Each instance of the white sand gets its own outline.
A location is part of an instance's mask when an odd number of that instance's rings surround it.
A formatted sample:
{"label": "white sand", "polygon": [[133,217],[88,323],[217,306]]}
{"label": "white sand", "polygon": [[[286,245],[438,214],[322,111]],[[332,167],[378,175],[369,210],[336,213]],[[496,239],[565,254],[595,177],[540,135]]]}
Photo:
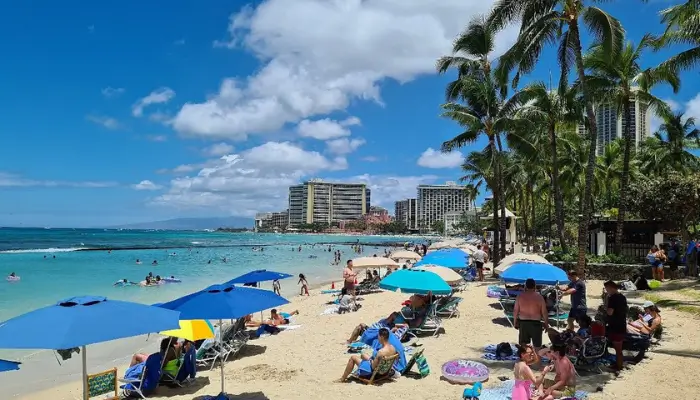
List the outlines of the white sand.
{"label": "white sand", "polygon": [[[311,297],[296,297],[283,311],[300,310],[294,322],[302,327],[276,335],[250,341],[237,358],[225,365],[226,391],[232,399],[278,400],[344,398],[421,399],[461,400],[463,386],[450,384],[440,379],[440,368],[443,363],[454,358],[467,358],[480,361],[483,345],[517,340],[517,330],[493,322],[494,318],[503,323],[501,311],[491,306],[496,303],[485,296],[486,285],[472,284],[461,296],[465,298],[460,307],[462,317],[444,320],[445,332],[437,338],[429,337],[420,339],[432,372],[428,377],[418,380],[406,377],[373,387],[357,383],[334,383],[343,370],[349,357],[343,342],[359,322],[371,323],[399,308],[406,295],[388,292],[366,295],[361,311],[340,315],[320,315],[331,296],[314,291]],[[592,399],[633,399],[650,397],[656,399],[686,399],[697,398],[700,388],[696,375],[700,368],[700,342],[696,341],[700,320],[672,310],[662,309],[665,331],[663,344],[655,348],[646,360],[624,372],[619,378],[606,384],[602,392],[592,395]],[[197,383],[189,387],[176,389],[160,387],[154,399],[195,399],[205,394],[216,395],[220,387],[218,364],[213,371],[198,371]],[[18,397],[25,400],[64,399],[81,399],[81,386],[78,380],[45,390]],[[512,363],[483,361],[491,368],[491,378],[486,387],[497,385],[499,376],[512,377]],[[612,377],[606,374],[582,377],[579,381],[579,389],[591,391]],[[600,303],[601,282],[588,282],[588,307],[593,309]],[[29,371],[15,372],[42,376],[39,370]],[[666,292],[663,296],[668,297],[677,292]],[[629,298],[631,303],[643,300]],[[676,351],[688,355],[674,355]],[[125,367],[119,366],[122,375]]]}

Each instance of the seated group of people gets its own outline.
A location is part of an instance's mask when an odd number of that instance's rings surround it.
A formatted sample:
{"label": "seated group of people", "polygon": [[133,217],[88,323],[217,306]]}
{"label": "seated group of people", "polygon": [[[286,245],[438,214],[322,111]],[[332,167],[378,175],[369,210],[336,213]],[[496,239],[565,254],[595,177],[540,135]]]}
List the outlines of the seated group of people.
{"label": "seated group of people", "polygon": [[[538,377],[532,370],[530,366],[539,363],[540,357],[531,345],[517,345],[519,359],[514,368],[514,374],[515,382],[511,396],[512,400],[529,400],[535,398],[539,400],[550,400],[558,398],[575,396],[576,389],[576,374],[575,367],[566,355],[566,345],[556,344],[549,349],[545,349],[542,354],[551,360],[551,364],[544,367]],[[546,375],[553,370],[557,372],[553,381],[546,379]],[[533,384],[536,389],[533,394],[531,390]]]}
{"label": "seated group of people", "polygon": [[151,354],[138,353],[133,355],[129,367],[125,373],[125,378],[132,380],[139,380],[146,368],[146,373],[143,380],[139,385],[141,390],[146,394],[155,389],[159,383],[162,377],[166,374],[178,381],[181,382],[188,378],[193,379],[196,373],[196,347],[194,342],[187,340],[180,340],[174,337],[168,337],[161,340],[159,352]]}
{"label": "seated group of people", "polygon": [[374,350],[370,353],[364,353],[360,355],[352,355],[342,376],[339,381],[344,382],[352,372],[354,368],[358,367],[358,376],[371,376],[381,359],[398,355],[393,365],[393,371],[400,374],[406,367],[405,350],[401,341],[407,331],[420,325],[426,316],[428,307],[434,301],[434,297],[430,292],[427,295],[414,294],[407,301],[402,304],[404,306],[400,312],[393,312],[388,316],[370,325],[362,324],[357,325],[345,343],[349,345],[358,341]]}
{"label": "seated group of people", "polygon": [[272,309],[270,315],[269,319],[261,321],[254,320],[252,315],[247,315],[245,318],[245,327],[257,328],[256,333],[258,337],[264,333],[275,334],[280,331],[280,326],[289,325],[291,317],[299,314],[298,309],[290,313],[280,312],[276,309]]}

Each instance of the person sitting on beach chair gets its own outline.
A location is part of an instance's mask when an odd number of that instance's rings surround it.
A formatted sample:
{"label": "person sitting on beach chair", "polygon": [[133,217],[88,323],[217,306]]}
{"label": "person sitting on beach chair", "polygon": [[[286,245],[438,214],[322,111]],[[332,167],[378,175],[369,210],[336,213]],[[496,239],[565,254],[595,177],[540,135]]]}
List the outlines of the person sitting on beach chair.
{"label": "person sitting on beach chair", "polygon": [[406,325],[400,318],[399,312],[392,312],[389,316],[380,320],[369,326],[362,323],[355,327],[350,337],[345,343],[349,344],[353,343],[359,339],[365,344],[370,345],[377,336],[380,329],[388,329],[394,331],[398,328]]}
{"label": "person sitting on beach chair", "polygon": [[579,315],[576,319],[577,324],[580,326],[577,332],[567,329],[561,332],[551,327],[547,330],[547,334],[552,344],[556,344],[575,345],[576,348],[580,347],[584,340],[591,336],[591,328],[592,320],[590,316],[586,315]]}
{"label": "person sitting on beach chair", "polygon": [[358,376],[371,376],[373,372],[378,366],[381,358],[385,358],[395,356],[397,353],[396,349],[389,343],[389,329],[385,328],[381,328],[378,333],[378,340],[382,347],[378,350],[374,350],[372,354],[366,353],[359,355],[352,355],[348,361],[347,365],[341,377],[337,382],[345,382],[357,365],[358,368]]}
{"label": "person sitting on beach chair", "polygon": [[639,315],[638,319],[628,324],[627,329],[628,333],[635,334],[640,334],[654,336],[661,328],[662,321],[658,307],[652,301],[646,301],[643,305],[645,315]]}

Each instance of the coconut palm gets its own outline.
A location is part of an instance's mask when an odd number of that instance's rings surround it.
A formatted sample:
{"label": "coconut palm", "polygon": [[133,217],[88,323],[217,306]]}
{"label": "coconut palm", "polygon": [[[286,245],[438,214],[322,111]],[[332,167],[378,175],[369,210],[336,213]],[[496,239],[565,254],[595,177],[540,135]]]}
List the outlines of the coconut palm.
{"label": "coconut palm", "polygon": [[[547,134],[549,144],[548,153],[550,160],[552,188],[554,196],[555,214],[557,229],[557,238],[566,252],[566,242],[564,236],[564,215],[563,198],[560,185],[559,172],[559,156],[557,150],[557,129],[577,127],[578,123],[581,122],[582,110],[576,101],[576,91],[568,88],[562,94],[549,90],[543,82],[536,82],[527,86],[514,95],[523,106],[519,111],[519,117],[530,122],[544,130]],[[537,132],[536,128],[530,132]]]}
{"label": "coconut palm", "polygon": [[642,171],[648,175],[661,175],[673,172],[687,173],[700,170],[700,159],[687,149],[696,148],[700,143],[700,129],[695,127],[695,119],[691,117],[685,118],[683,113],[668,114],[663,115],[663,123],[653,137],[647,138],[643,144],[641,157],[643,166]]}
{"label": "coconut palm", "polygon": [[683,70],[687,70],[696,67],[700,62],[700,0],[689,0],[684,3],[679,4],[661,11],[662,23],[666,24],[666,29],[663,35],[657,40],[655,44],[658,49],[669,45],[679,45],[688,46],[689,48],[672,57],[660,65],[660,69]]}
{"label": "coconut palm", "polygon": [[[543,49],[547,44],[558,41],[558,61],[561,69],[560,92],[568,81],[570,69],[574,66],[580,82],[584,82],[585,72],[581,43],[581,29],[579,19],[598,43],[600,43],[610,58],[616,57],[622,47],[624,31],[619,21],[599,8],[586,5],[583,0],[498,0],[488,20],[493,29],[501,29],[512,23],[520,21],[521,27],[517,43],[500,59],[498,75],[502,78],[515,69],[514,85],[518,82],[520,76],[533,70]],[[588,245],[588,229],[591,213],[590,203],[596,159],[597,129],[591,95],[586,84],[582,84],[582,95],[588,121],[587,125],[590,144],[586,170],[582,212],[583,216],[579,222],[578,253],[578,269],[581,274],[586,262],[585,256]]]}
{"label": "coconut palm", "polygon": [[630,102],[634,102],[635,97],[643,103],[648,104],[650,112],[662,113],[668,111],[668,107],[665,102],[650,93],[651,85],[663,82],[669,83],[676,92],[679,88],[680,80],[677,72],[667,68],[648,70],[644,71],[640,65],[640,59],[644,50],[651,46],[652,40],[651,35],[645,35],[636,47],[632,42],[626,43],[618,56],[612,59],[607,56],[605,50],[601,44],[594,45],[584,57],[584,65],[588,72],[587,83],[591,92],[595,94],[596,98],[613,105],[623,121],[623,167],[619,182],[620,186],[616,230],[614,242],[614,252],[620,255],[622,248],[622,239],[624,223],[627,207],[627,197],[629,182],[629,176],[633,138],[632,124],[626,121],[632,121]]}

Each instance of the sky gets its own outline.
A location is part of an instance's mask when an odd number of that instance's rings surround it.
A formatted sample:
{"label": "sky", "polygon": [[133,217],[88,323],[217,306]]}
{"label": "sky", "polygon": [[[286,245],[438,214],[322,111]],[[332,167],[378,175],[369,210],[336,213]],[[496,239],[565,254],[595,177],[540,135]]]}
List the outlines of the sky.
{"label": "sky", "polygon": [[[0,226],[90,227],[199,216],[252,216],[257,212],[285,210],[288,186],[311,178],[366,183],[372,190],[372,203],[393,209],[394,201],[416,195],[416,185],[459,180],[462,155],[483,147],[483,141],[449,154],[439,152],[440,144],[460,133],[457,125],[439,116],[448,77],[435,75],[435,60],[450,52],[452,42],[473,16],[489,11],[493,0],[268,0],[253,2],[210,0],[199,2],[154,0],[145,2],[91,2],[39,0],[0,5],[0,134]],[[675,2],[662,0],[619,0],[602,6],[622,21],[629,40],[638,41],[646,31],[660,33],[658,11]],[[700,79],[697,70],[684,74],[681,91],[675,94],[665,86],[653,92],[690,116],[700,117]],[[522,81],[548,80],[549,70],[557,71],[555,51],[548,49],[534,72]],[[509,27],[497,36],[495,56],[504,52],[516,39],[517,27]],[[643,64],[653,67],[678,49],[645,53]]]}

